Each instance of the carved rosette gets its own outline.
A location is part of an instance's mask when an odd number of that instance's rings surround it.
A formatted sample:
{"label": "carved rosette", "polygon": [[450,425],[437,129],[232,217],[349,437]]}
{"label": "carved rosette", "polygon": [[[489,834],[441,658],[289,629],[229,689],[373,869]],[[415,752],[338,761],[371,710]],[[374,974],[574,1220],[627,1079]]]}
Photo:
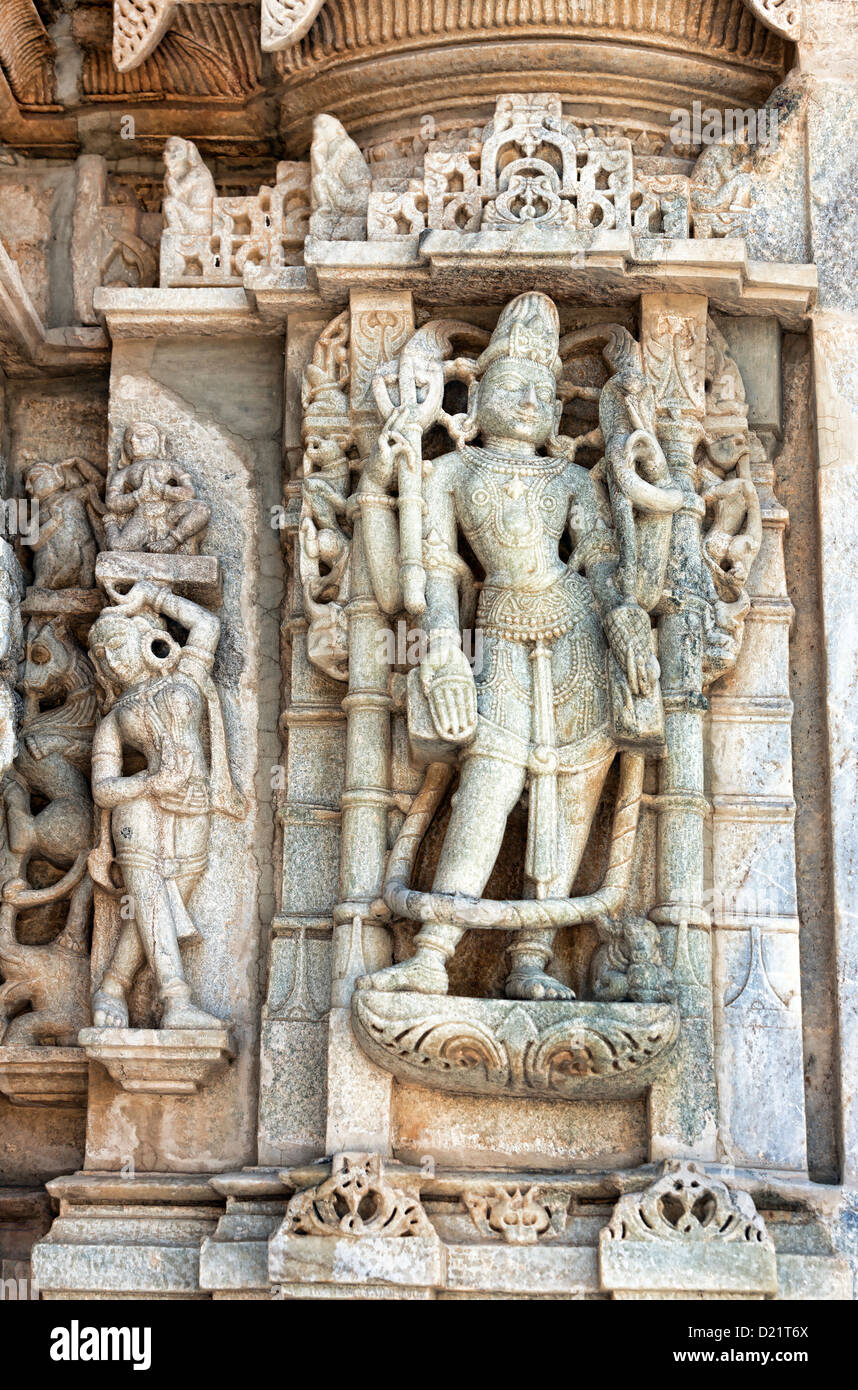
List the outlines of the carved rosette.
{"label": "carved rosette", "polygon": [[352,998],[352,1023],[360,1045],[373,1060],[402,1080],[462,1094],[515,1096],[561,1100],[607,1098],[640,1094],[666,1062],[678,1033],[678,1011],[670,1004],[537,1003],[357,991]]}

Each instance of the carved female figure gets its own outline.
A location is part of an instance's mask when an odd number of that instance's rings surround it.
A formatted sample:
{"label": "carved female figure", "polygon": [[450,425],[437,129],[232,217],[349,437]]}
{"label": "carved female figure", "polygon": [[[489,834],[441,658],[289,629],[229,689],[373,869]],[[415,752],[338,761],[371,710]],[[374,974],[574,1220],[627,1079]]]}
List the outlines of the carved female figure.
{"label": "carved female figure", "polygon": [[[559,324],[556,307],[545,295],[523,294],[507,305],[477,366],[479,384],[473,420],[465,435],[482,439],[432,461],[424,484],[423,565],[426,573],[424,622],[430,647],[420,669],[419,688],[439,747],[460,754],[460,780],[431,895],[410,895],[426,901],[414,957],[360,980],[360,988],[446,993],[446,963],[461,938],[470,905],[479,900],[500,850],[507,819],[529,781],[530,803],[525,873],[526,891],[548,910],[570,894],[616,744],[612,736],[606,657],[609,643],[633,698],[652,693],[659,678],[647,612],[616,583],[618,556],[605,490],[573,459],[574,449],[558,437]],[[405,404],[389,421],[360,481],[370,570],[390,568],[390,554],[375,553],[373,525],[389,526],[378,500],[390,484],[395,462],[422,426],[419,408]],[[533,916],[547,925],[523,926],[516,934],[506,994],[523,1000],[570,998],[573,992],[546,973],[555,934],[550,912]],[[457,528],[461,529],[485,573],[476,621],[484,636],[484,661],[476,680],[461,649]],[[568,525],[575,549],[569,565],[560,558],[559,542]],[[481,903],[485,915],[497,908],[498,924],[507,904]],[[419,713],[411,709],[412,736]]]}
{"label": "carved female figure", "polygon": [[211,511],[207,504],[197,499],[191,476],[163,454],[166,447],[157,428],[145,422],[134,422],[126,429],[123,443],[124,461],[109,481],[105,499],[107,511],[105,529],[108,547],[114,550],[160,553],[190,552],[208,523]]}
{"label": "carved female figure", "polygon": [[[92,758],[93,799],[111,818],[102,817],[102,842],[90,859],[90,870],[95,881],[115,892],[109,878],[110,835],[135,916],[123,924],[113,956],[92,1001],[95,1027],[128,1026],[127,992],[145,960],[151,965],[162,1007],[163,1028],[198,1028],[222,1026],[220,1021],[192,1004],[181,960],[180,943],[199,936],[186,907],[206,868],[212,810],[240,819],[245,809],[231,781],[221,707],[211,673],[220,633],[220,620],[194,603],[144,580],[98,618],[89,635],[90,651],[110,706],[95,733]],[[127,776],[123,771],[124,757],[132,751],[143,757],[146,769]],[[185,646],[177,644],[162,619],[171,618],[189,632]],[[210,761],[203,745],[203,722],[208,717]]]}

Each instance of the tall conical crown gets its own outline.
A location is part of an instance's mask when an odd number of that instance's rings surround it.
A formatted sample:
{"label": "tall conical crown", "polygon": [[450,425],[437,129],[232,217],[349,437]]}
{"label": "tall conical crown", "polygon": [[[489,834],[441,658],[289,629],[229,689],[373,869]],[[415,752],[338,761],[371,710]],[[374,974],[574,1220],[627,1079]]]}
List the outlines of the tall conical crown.
{"label": "tall conical crown", "polygon": [[502,311],[488,346],[477,361],[481,372],[501,356],[538,362],[559,378],[563,365],[558,354],[559,338],[559,318],[555,303],[546,295],[539,292],[528,292],[518,296],[507,304]]}

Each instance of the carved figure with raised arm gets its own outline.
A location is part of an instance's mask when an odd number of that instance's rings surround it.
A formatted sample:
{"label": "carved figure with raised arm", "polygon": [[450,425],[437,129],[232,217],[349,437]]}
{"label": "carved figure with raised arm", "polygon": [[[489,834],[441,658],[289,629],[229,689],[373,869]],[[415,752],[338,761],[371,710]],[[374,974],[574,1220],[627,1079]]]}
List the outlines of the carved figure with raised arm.
{"label": "carved figure with raised arm", "polygon": [[[115,606],[104,611],[90,630],[90,649],[108,707],[95,733],[92,760],[93,797],[102,814],[100,843],[89,860],[94,881],[114,893],[110,862],[114,858],[135,914],[123,922],[116,948],[92,1001],[95,1027],[128,1027],[127,993],[146,960],[155,977],[164,1028],[203,1028],[223,1025],[193,1003],[182,964],[181,945],[200,936],[188,912],[188,903],[207,866],[211,816],[214,811],[240,819],[246,810],[231,780],[221,705],[211,674],[221,629],[220,619],[197,605],[150,581],[139,581],[125,597],[114,592]],[[127,756],[135,754],[144,761],[144,769],[129,775],[123,770]],[[169,632],[165,619],[188,631],[183,646]]]}

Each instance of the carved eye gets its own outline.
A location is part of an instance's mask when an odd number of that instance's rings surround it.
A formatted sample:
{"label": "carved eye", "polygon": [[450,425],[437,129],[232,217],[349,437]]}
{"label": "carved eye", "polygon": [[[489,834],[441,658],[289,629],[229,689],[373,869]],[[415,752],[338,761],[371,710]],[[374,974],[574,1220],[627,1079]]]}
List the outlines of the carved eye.
{"label": "carved eye", "polygon": [[49,648],[44,643],[36,643],[30,648],[29,660],[35,664],[40,665],[49,663],[51,656]]}
{"label": "carved eye", "polygon": [[150,645],[150,649],[153,655],[159,659],[166,659],[170,654],[170,645],[162,638],[154,638]]}

